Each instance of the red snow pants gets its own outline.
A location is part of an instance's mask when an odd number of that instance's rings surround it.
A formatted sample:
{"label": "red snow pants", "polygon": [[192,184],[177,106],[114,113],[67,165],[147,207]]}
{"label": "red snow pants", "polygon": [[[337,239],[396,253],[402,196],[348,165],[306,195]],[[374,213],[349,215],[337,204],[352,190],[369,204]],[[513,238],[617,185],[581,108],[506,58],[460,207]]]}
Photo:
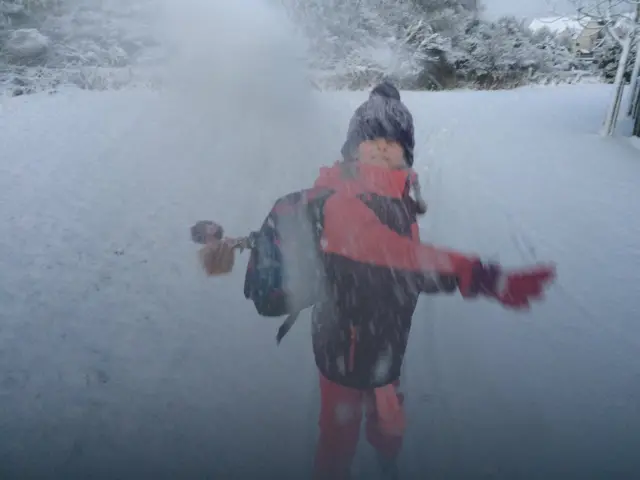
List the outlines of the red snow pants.
{"label": "red snow pants", "polygon": [[403,398],[394,390],[398,383],[372,391],[365,391],[348,388],[332,382],[320,374],[321,409],[319,422],[320,434],[315,457],[314,480],[349,480],[352,461],[355,455],[359,438],[363,409],[366,415],[366,438],[378,454],[387,459],[393,459],[399,454],[402,444],[402,433],[404,429],[404,415],[401,404]]}

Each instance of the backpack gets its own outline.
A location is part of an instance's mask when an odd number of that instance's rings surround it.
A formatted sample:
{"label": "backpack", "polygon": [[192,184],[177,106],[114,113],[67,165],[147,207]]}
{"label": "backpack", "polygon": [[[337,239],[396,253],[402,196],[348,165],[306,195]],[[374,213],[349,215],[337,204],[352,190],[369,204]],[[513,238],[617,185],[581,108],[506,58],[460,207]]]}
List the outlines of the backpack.
{"label": "backpack", "polygon": [[252,300],[259,315],[269,317],[289,315],[279,329],[276,339],[279,343],[296,321],[301,311],[314,305],[323,297],[325,275],[320,244],[324,219],[324,205],[333,190],[312,188],[291,193],[278,199],[264,221],[259,231],[252,234],[252,248],[246,271],[244,286],[245,298]]}

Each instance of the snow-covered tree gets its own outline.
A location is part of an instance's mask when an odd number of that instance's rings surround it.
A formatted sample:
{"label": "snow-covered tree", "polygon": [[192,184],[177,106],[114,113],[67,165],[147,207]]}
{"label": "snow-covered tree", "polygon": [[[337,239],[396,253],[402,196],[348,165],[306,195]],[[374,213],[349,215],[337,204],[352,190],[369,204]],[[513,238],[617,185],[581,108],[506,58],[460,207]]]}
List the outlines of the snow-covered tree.
{"label": "snow-covered tree", "polygon": [[[618,42],[607,34],[596,46],[593,50],[594,62],[597,69],[602,75],[606,82],[613,83],[617,71],[622,50],[622,48]],[[625,67],[624,78],[626,83],[630,81],[634,64],[634,60],[637,49],[637,44],[635,41],[631,47],[629,57]]]}
{"label": "snow-covered tree", "polygon": [[39,87],[46,88],[68,83],[88,88],[101,88],[126,83],[131,79],[130,66],[148,61],[153,54],[159,58],[161,53],[147,20],[153,11],[150,0],[86,0],[79,2],[72,0],[0,0],[0,86],[9,87],[18,93],[29,92]]}
{"label": "snow-covered tree", "polygon": [[465,24],[465,28],[453,36],[453,50],[450,57],[457,70],[459,78],[463,81],[477,82],[482,86],[502,87],[510,85],[516,85],[527,81],[534,75],[547,74],[552,76],[555,72],[568,71],[579,67],[579,63],[566,46],[566,41],[546,29],[535,33],[525,26],[522,20],[512,17],[505,17],[494,21],[485,21],[475,18]]}
{"label": "snow-covered tree", "polygon": [[[596,21],[600,23],[607,34],[619,46],[620,52],[614,81],[615,87],[613,96],[603,124],[602,134],[608,136],[613,135],[619,114],[625,83],[625,76],[633,45],[639,41],[640,37],[637,33],[638,29],[638,19],[631,9],[636,8],[639,0],[573,0],[582,23],[586,25],[589,21]],[[640,55],[636,59],[640,61]]]}
{"label": "snow-covered tree", "polygon": [[408,0],[392,2],[384,0],[283,0],[309,42],[312,66],[325,85],[344,87],[363,87],[384,77],[392,78],[402,86],[409,88],[444,88],[457,84],[473,83],[488,86],[502,86],[524,81],[533,72],[552,72],[558,69],[570,69],[574,60],[568,49],[548,36],[535,39],[519,19],[505,18],[495,21],[482,20],[475,8],[476,3],[457,0]]}
{"label": "snow-covered tree", "polygon": [[436,13],[446,9],[453,9],[457,10],[462,9],[471,12],[475,12],[479,10],[480,6],[476,0],[410,0],[423,11],[427,13]]}
{"label": "snow-covered tree", "polygon": [[[518,19],[510,18],[488,21],[481,17],[479,4],[473,0],[266,0],[287,10],[301,34],[298,40],[305,43],[311,76],[315,83],[325,87],[344,88],[362,88],[387,77],[404,88],[449,88],[459,85],[499,86],[516,85],[542,74],[552,75],[575,67],[575,61],[560,38],[548,32],[531,33]],[[104,88],[132,82],[140,67],[161,60],[167,45],[162,44],[149,18],[157,8],[158,0],[0,0],[0,86],[11,86],[17,92],[34,90],[36,84],[47,88],[68,82],[86,88]],[[176,8],[183,8],[180,3],[175,2]]]}
{"label": "snow-covered tree", "polygon": [[440,41],[420,10],[411,1],[391,2],[384,0],[283,0],[285,5],[308,41],[312,69],[323,83],[335,86],[361,87],[385,77],[390,78],[404,86],[410,87],[420,76],[429,60],[429,50],[438,46]]}

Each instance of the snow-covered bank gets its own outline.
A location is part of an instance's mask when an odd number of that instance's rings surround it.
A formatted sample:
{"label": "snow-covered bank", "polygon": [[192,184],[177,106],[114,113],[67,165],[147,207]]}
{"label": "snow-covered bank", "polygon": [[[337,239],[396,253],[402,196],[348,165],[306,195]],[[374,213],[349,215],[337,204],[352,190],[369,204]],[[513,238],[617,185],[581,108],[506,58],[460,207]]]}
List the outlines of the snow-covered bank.
{"label": "snow-covered bank", "polygon": [[[195,108],[194,97],[181,98],[157,92],[72,92],[7,99],[0,103],[0,407],[0,476],[13,479],[54,472],[59,478],[92,474],[97,478],[153,475],[157,478],[236,478],[266,471],[305,478],[316,435],[317,380],[311,356],[308,324],[302,320],[278,349],[274,340],[277,323],[258,317],[242,296],[242,268],[225,280],[206,280],[198,269],[186,229],[195,219],[217,218],[234,234],[256,226],[275,196],[312,180],[319,166],[336,159],[350,114],[366,93],[319,94],[299,97],[298,109],[264,121],[270,108],[256,102],[217,104],[220,98],[204,98],[207,108]],[[559,262],[559,286],[530,314],[512,314],[485,302],[464,303],[456,298],[424,298],[416,314],[405,375],[410,424],[402,465],[416,477],[461,478],[634,478],[640,471],[639,359],[640,313],[636,290],[640,280],[638,152],[624,141],[597,136],[611,90],[600,85],[491,92],[405,93],[406,101],[415,115],[417,131],[416,161],[431,208],[422,226],[425,237],[515,264],[547,258]],[[370,478],[369,451],[362,443],[361,478]]]}

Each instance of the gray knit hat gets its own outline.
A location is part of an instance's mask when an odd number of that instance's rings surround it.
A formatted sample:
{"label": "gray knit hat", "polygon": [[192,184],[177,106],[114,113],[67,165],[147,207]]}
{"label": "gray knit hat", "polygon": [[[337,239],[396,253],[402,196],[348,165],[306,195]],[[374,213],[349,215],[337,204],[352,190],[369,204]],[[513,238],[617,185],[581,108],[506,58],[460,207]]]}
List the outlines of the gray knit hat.
{"label": "gray knit hat", "polygon": [[375,87],[371,92],[368,100],[357,108],[350,121],[346,140],[341,150],[343,158],[347,161],[356,159],[357,149],[362,142],[381,138],[397,142],[403,147],[407,164],[411,167],[414,159],[413,154],[415,144],[413,118],[406,106],[402,103],[400,94],[396,87],[389,82],[383,82]]}

